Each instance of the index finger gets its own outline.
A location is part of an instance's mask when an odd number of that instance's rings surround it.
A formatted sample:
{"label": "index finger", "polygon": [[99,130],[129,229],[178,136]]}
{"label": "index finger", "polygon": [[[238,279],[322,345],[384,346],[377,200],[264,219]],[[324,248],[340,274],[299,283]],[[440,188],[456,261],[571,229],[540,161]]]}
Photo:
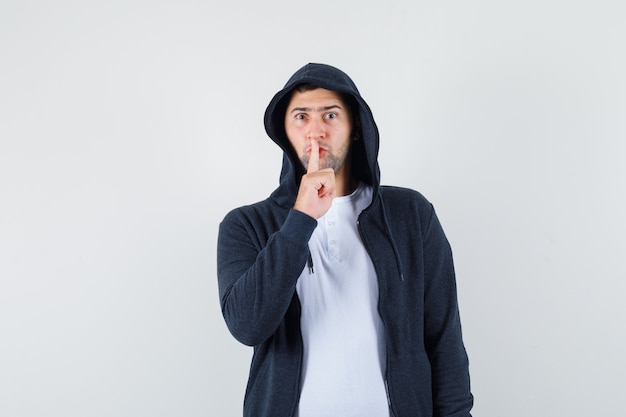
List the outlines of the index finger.
{"label": "index finger", "polygon": [[310,156],[307,168],[307,173],[311,173],[315,172],[319,170],[319,145],[317,140],[311,140],[311,145]]}

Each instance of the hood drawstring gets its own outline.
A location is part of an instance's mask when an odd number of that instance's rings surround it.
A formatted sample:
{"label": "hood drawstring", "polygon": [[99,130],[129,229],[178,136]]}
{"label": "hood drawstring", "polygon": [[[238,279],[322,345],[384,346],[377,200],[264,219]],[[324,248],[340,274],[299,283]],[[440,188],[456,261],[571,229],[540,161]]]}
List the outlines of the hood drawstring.
{"label": "hood drawstring", "polygon": [[[379,192],[380,203],[381,203],[383,217],[388,236],[393,250],[399,275],[402,281],[404,281],[404,275],[401,262],[399,251],[392,233],[387,214],[385,207],[384,201],[381,193]],[[314,274],[314,268],[312,256],[310,248],[309,247],[308,252],[307,266],[310,274]]]}
{"label": "hood drawstring", "polygon": [[308,251],[308,258],[307,263],[309,271],[310,274],[314,274],[313,261],[310,249]]}
{"label": "hood drawstring", "polygon": [[384,221],[388,234],[389,239],[393,250],[396,261],[398,272],[402,281],[404,281],[404,276],[400,257],[398,249],[392,233],[388,219],[387,213],[381,191],[378,194],[382,208],[382,212]]}

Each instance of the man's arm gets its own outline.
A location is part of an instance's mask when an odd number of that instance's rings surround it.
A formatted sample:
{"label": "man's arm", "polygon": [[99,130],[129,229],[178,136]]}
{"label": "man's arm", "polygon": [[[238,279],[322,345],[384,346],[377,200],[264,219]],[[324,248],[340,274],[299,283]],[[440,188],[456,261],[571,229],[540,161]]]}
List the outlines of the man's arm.
{"label": "man's arm", "polygon": [[296,283],[308,259],[308,241],[317,224],[316,220],[296,210],[291,210],[280,229],[269,237],[264,247],[257,241],[251,222],[241,210],[235,210],[227,215],[220,225],[218,240],[218,280],[222,312],[228,327],[234,337],[244,344],[252,346],[259,344],[271,336],[281,322],[294,295]]}
{"label": "man's arm", "polygon": [[436,215],[433,210],[424,238],[424,254],[426,285],[425,290],[425,342],[432,370],[432,384],[434,417],[470,417],[473,399],[470,389],[468,358],[463,344],[457,298],[456,282],[451,249]]}
{"label": "man's arm", "polygon": [[[271,336],[282,320],[293,297],[297,280],[300,275],[309,256],[308,242],[317,224],[316,219],[322,216],[328,211],[335,193],[336,184],[333,168],[319,170],[319,143],[315,140],[311,140],[312,148],[306,174],[302,178],[294,207],[279,230],[270,236],[263,248],[254,233],[253,221],[249,219],[239,210],[230,213],[220,225],[218,240],[218,279],[222,311],[230,331],[241,342],[248,345],[257,345]],[[257,222],[267,220],[256,217]]]}

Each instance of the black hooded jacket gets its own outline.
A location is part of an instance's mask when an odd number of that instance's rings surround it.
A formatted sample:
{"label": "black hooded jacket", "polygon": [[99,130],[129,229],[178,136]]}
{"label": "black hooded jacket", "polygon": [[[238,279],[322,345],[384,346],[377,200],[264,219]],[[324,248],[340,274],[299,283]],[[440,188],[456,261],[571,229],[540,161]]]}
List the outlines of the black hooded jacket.
{"label": "black hooded jacket", "polygon": [[309,258],[308,242],[317,224],[317,220],[293,209],[303,168],[284,133],[284,115],[292,91],[297,84],[308,83],[351,96],[360,137],[352,153],[353,175],[374,187],[373,201],[360,215],[357,221],[359,232],[376,271],[379,287],[379,313],[384,324],[387,358],[385,379],[393,417],[469,417],[473,402],[469,380],[468,361],[462,338],[451,249],[431,204],[418,192],[404,188],[381,186],[378,162],[379,133],[370,109],[349,77],[337,68],[321,64],[308,64],[297,71],[271,101],[265,113],[265,126],[268,134],[284,151],[279,187],[266,200],[230,211],[220,225],[218,244],[218,281],[222,312],[228,327],[235,338],[246,345],[255,346],[244,403],[244,417],[291,417],[295,415],[300,394],[303,346],[300,330],[300,306],[295,285]]}

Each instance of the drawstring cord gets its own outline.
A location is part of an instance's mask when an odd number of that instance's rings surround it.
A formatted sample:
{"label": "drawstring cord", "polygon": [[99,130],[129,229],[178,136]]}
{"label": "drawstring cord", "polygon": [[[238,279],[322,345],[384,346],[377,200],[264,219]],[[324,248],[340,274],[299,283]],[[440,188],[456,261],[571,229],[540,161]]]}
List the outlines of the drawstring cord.
{"label": "drawstring cord", "polygon": [[[388,220],[387,211],[386,212],[384,201],[380,192],[379,191],[379,196],[381,204],[383,217],[385,225],[388,235],[394,254],[399,275],[402,281],[404,281],[404,274],[402,268],[399,252],[395,240],[391,231],[391,228]],[[314,269],[312,255],[309,247],[308,252],[307,266],[310,274],[314,274]]]}
{"label": "drawstring cord", "polygon": [[310,249],[308,251],[308,258],[307,263],[309,271],[310,274],[314,274],[313,261]]}

